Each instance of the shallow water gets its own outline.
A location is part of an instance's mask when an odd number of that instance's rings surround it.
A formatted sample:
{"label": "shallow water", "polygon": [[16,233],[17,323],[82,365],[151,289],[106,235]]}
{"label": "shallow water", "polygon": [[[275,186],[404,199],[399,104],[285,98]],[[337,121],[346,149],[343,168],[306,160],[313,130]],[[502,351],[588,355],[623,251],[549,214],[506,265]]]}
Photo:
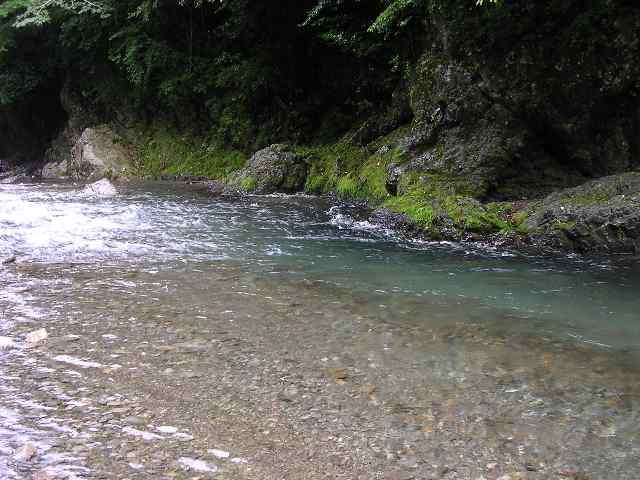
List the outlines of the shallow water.
{"label": "shallow water", "polygon": [[[356,209],[308,197],[250,197],[240,200],[211,199],[195,188],[163,184],[127,185],[112,199],[88,197],[72,184],[0,185],[0,259],[17,255],[17,264],[0,267],[0,334],[17,344],[4,350],[0,397],[0,475],[16,479],[45,466],[70,479],[106,470],[119,473],[106,478],[151,478],[168,469],[237,478],[278,478],[275,471],[289,465],[289,478],[324,478],[337,456],[333,478],[406,469],[417,478],[494,478],[519,472],[532,478],[602,478],[613,470],[619,479],[639,477],[640,445],[637,410],[640,349],[640,270],[636,259],[541,258],[465,245],[404,241],[369,224]],[[169,440],[153,421],[182,421],[193,450],[172,436],[171,460],[122,444],[120,456],[91,455],[123,437],[151,443]],[[281,464],[265,453],[255,435],[265,429],[287,437],[295,429],[306,445],[321,442],[301,466],[293,439],[274,446]],[[202,405],[218,412],[215,435],[180,417],[180,410],[192,411],[192,422]],[[119,402],[129,403],[149,418],[145,426],[126,426]],[[16,464],[11,452],[28,440],[39,447],[38,459]],[[45,326],[53,337],[40,347],[24,345],[23,333]],[[238,453],[233,463],[206,452],[223,447]],[[180,407],[169,413],[153,404],[154,395]],[[288,412],[273,413],[272,402],[284,401]],[[338,425],[361,436],[330,433]],[[344,438],[327,449],[325,438]],[[106,374],[88,379],[87,370]],[[288,400],[287,387],[297,391]]]}

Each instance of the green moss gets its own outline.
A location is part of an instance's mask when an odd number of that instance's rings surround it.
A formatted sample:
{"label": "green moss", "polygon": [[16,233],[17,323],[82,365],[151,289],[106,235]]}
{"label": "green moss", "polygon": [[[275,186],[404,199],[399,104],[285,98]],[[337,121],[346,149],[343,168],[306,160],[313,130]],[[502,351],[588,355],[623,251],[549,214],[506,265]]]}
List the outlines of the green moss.
{"label": "green moss", "polygon": [[239,187],[243,190],[249,192],[255,190],[257,186],[257,180],[250,176],[242,179],[239,183]]}
{"label": "green moss", "polygon": [[224,179],[231,173],[241,168],[246,163],[246,156],[241,151],[220,148],[215,145],[208,144],[200,139],[186,135],[180,135],[168,130],[158,129],[147,133],[138,150],[139,154],[131,173],[137,176],[149,178],[158,178],[165,174],[181,176],[194,176],[215,179]]}
{"label": "green moss", "polygon": [[323,193],[336,190],[339,179],[345,176],[357,171],[366,158],[366,153],[363,149],[345,142],[339,142],[339,143],[315,146],[299,146],[295,147],[296,153],[306,156],[309,160],[311,164],[304,190],[311,193]]}
{"label": "green moss", "polygon": [[453,229],[460,234],[471,232],[486,234],[501,232],[505,234],[514,231],[518,231],[519,224],[513,217],[513,206],[509,203],[495,203],[483,204],[469,197],[455,193],[453,188],[441,179],[424,184],[418,183],[413,185],[402,195],[387,200],[383,206],[404,214],[419,226],[434,233],[438,233],[441,226],[446,226]]}
{"label": "green moss", "polygon": [[552,228],[557,231],[567,232],[572,230],[576,227],[576,222],[574,221],[563,221],[557,218],[552,221]]}

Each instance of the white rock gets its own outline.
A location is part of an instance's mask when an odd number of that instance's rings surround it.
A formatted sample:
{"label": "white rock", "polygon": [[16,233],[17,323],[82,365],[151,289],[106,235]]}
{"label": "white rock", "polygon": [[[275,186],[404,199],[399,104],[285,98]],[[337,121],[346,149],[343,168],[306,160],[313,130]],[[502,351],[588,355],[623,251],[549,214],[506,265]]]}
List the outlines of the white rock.
{"label": "white rock", "polygon": [[31,332],[26,335],[26,339],[30,344],[34,345],[43,341],[48,338],[48,333],[46,329],[42,328]]}
{"label": "white rock", "polygon": [[9,337],[4,336],[0,336],[0,350],[7,349],[9,349],[15,347],[15,343],[13,339]]}
{"label": "white rock", "polygon": [[93,196],[102,197],[112,197],[117,195],[117,190],[109,180],[104,178],[87,186],[83,189],[83,193]]}
{"label": "white rock", "polygon": [[162,433],[169,434],[173,434],[178,432],[178,430],[176,427],[170,426],[160,426],[156,428],[156,430]]}
{"label": "white rock", "polygon": [[187,457],[182,457],[177,460],[181,464],[189,470],[197,472],[215,472],[219,469],[214,465],[208,464],[207,462]]}
{"label": "white rock", "polygon": [[222,450],[214,449],[210,449],[209,452],[210,453],[216,457],[221,459],[225,459],[230,457],[230,453]]}

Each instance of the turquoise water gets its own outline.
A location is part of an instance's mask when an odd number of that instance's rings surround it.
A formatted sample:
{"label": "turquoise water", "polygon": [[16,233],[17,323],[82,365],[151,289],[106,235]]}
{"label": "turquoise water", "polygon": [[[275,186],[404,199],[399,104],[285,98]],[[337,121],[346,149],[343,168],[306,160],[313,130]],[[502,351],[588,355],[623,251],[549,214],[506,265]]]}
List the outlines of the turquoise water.
{"label": "turquoise water", "polygon": [[[103,478],[159,478],[157,473],[178,467],[178,478],[192,478],[190,472],[170,462],[207,457],[207,449],[221,447],[221,429],[227,426],[224,445],[246,458],[253,473],[223,478],[277,478],[310,443],[319,456],[331,451],[325,442],[340,434],[347,457],[368,472],[408,468],[413,478],[548,478],[584,473],[587,478],[637,479],[640,462],[639,407],[640,389],[640,269],[635,258],[538,257],[472,245],[409,241],[369,223],[360,209],[306,196],[211,199],[202,188],[167,184],[120,185],[116,198],[97,198],[70,184],[0,185],[0,260],[15,256],[15,263],[0,266],[0,478],[21,480],[46,467],[62,478],[83,478],[102,472]],[[282,462],[274,465],[261,432],[275,430],[296,442],[275,450]],[[193,443],[156,438],[158,426],[180,425],[195,438]],[[367,478],[341,464],[319,478]],[[15,454],[28,440],[39,452],[34,461],[16,461]],[[45,327],[51,336],[41,344],[30,345],[27,334]],[[147,418],[131,429],[129,407]],[[293,399],[281,400],[288,387],[294,391]],[[324,469],[329,458],[309,463]],[[458,469],[443,477],[443,464]],[[135,434],[157,439],[142,442]]]}
{"label": "turquoise water", "polygon": [[[19,261],[48,264],[69,262],[93,268],[96,264],[112,266],[201,262],[237,262],[256,272],[277,273],[279,278],[319,280],[366,296],[374,309],[380,304],[427,303],[465,307],[455,311],[470,321],[491,322],[504,318],[502,327],[535,330],[608,348],[640,348],[640,268],[637,258],[587,259],[576,256],[545,258],[465,245],[405,241],[363,220],[355,209],[344,206],[331,206],[327,201],[309,197],[250,197],[240,200],[213,199],[193,188],[162,184],[131,185],[121,189],[122,195],[108,199],[88,197],[72,185],[39,185],[0,186],[0,258],[17,254]],[[402,321],[402,312],[390,313]]]}

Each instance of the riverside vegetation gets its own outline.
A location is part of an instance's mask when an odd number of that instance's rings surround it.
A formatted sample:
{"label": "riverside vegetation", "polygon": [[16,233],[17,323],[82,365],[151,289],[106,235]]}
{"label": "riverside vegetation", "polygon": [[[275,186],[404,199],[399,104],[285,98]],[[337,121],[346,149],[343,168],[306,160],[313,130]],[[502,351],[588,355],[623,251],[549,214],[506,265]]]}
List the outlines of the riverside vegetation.
{"label": "riverside vegetation", "polygon": [[215,191],[332,193],[347,201],[364,201],[376,209],[373,219],[435,239],[477,240],[578,250],[583,252],[638,253],[640,247],[640,134],[640,40],[640,5],[625,0],[598,0],[587,5],[577,0],[477,2],[469,0],[284,1],[276,9],[270,2],[241,0],[127,1],[10,0],[0,5],[0,158],[8,167],[40,172],[47,176],[133,175],[141,177],[224,181]]}

